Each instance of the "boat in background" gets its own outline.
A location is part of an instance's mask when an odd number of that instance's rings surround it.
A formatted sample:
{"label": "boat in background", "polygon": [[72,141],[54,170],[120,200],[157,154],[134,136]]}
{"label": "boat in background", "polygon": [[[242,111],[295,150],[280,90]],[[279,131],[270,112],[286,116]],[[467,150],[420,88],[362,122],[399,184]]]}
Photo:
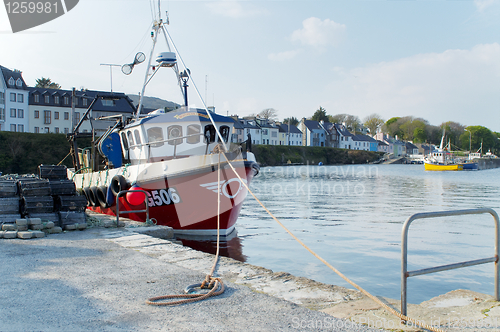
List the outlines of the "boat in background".
{"label": "boat in background", "polygon": [[440,146],[436,151],[431,151],[428,156],[424,160],[424,166],[426,171],[460,171],[464,169],[463,163],[455,162],[453,154],[449,152],[449,148],[443,146],[445,137],[445,131],[444,129],[441,141]]}
{"label": "boat in background", "polygon": [[[100,213],[116,216],[119,203],[119,214],[137,221],[151,222],[172,227],[177,234],[200,235],[216,235],[219,228],[221,236],[232,233],[247,193],[246,187],[260,169],[251,150],[250,137],[247,143],[231,144],[230,139],[234,123],[232,119],[209,110],[201,98],[204,108],[189,108],[187,94],[187,82],[191,75],[187,67],[180,73],[175,54],[170,48],[173,43],[161,18],[154,21],[151,34],[153,42],[139,105],[134,116],[128,118],[122,114],[115,117],[116,122],[102,136],[95,138],[95,133],[78,133],[83,120],[90,119],[90,113],[97,99],[114,99],[113,95],[97,96],[68,137],[71,143],[74,169],[68,171],[77,188],[88,199],[88,209]],[[169,113],[162,109],[145,114],[141,113],[145,87],[157,72],[165,67],[173,69],[186,105]],[[163,33],[169,50],[159,54],[155,62],[152,61],[157,39]],[[133,63],[123,66],[122,71],[129,75],[135,66],[145,61],[144,53],[138,53]],[[83,149],[78,148],[77,139],[92,137],[92,147]],[[146,203],[149,210],[149,218],[145,217]],[[104,117],[108,121],[113,117]]]}

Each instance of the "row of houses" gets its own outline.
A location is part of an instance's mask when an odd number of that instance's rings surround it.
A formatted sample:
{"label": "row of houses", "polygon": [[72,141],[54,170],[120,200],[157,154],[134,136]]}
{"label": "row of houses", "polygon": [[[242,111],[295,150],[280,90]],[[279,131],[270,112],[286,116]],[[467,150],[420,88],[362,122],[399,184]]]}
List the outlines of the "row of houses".
{"label": "row of houses", "polygon": [[[108,92],[85,90],[66,90],[28,87],[22,77],[21,72],[10,70],[0,65],[0,131],[43,133],[69,133],[81,119],[81,118],[97,94],[104,96],[112,94]],[[250,137],[252,144],[261,145],[281,145],[330,147],[355,150],[379,151],[398,156],[419,153],[419,148],[414,145],[380,133],[373,137],[363,134],[354,134],[348,131],[344,124],[314,121],[303,118],[297,126],[280,123],[257,117],[240,118],[235,115],[231,117],[234,121],[233,131],[231,141],[237,143],[244,142]],[[133,114],[135,110],[131,100],[124,93],[113,93],[120,98],[106,99],[96,99],[91,115],[91,119],[119,114]],[[94,128],[99,136],[113,122],[109,121],[83,121],[80,131],[87,132]]]}

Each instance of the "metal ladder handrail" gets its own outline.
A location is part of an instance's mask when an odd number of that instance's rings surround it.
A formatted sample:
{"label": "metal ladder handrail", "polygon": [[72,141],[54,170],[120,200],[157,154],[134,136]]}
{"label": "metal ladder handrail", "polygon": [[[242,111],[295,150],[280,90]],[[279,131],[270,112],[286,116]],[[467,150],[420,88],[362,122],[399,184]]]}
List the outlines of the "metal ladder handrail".
{"label": "metal ladder handrail", "polygon": [[[498,262],[499,258],[499,245],[500,231],[498,214],[492,208],[478,208],[480,209],[457,210],[422,213],[418,213],[411,216],[404,223],[402,231],[401,254],[401,314],[407,316],[407,298],[406,294],[407,286],[407,278],[414,276],[426,274],[475,265],[483,264],[491,262],[495,262],[495,280],[494,293],[495,301],[499,301],[499,266]],[[495,223],[495,256],[488,258],[481,259],[457,263],[411,271],[407,271],[407,242],[409,227],[413,220],[419,219],[462,215],[479,214],[483,214],[488,213],[493,216]]]}
{"label": "metal ladder handrail", "polygon": [[[146,223],[149,219],[149,211],[148,198],[148,194],[145,190],[137,189],[130,189],[128,190],[124,190],[120,191],[116,197],[116,224],[118,228],[118,226],[120,214],[139,213],[146,212]],[[146,208],[145,210],[141,210],[125,211],[120,212],[119,201],[119,197],[124,195],[130,192],[140,192],[144,193],[145,197],[144,201]]]}

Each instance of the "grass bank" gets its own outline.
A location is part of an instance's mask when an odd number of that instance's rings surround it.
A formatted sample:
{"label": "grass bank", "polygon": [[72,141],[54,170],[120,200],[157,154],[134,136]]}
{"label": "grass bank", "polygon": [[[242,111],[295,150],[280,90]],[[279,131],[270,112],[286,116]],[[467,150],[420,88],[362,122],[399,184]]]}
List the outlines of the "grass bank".
{"label": "grass bank", "polygon": [[314,165],[321,162],[325,165],[352,164],[363,164],[379,160],[383,153],[359,150],[351,150],[323,147],[289,146],[255,145],[251,148],[258,162],[264,166],[277,166],[289,163],[296,164],[310,164]]}

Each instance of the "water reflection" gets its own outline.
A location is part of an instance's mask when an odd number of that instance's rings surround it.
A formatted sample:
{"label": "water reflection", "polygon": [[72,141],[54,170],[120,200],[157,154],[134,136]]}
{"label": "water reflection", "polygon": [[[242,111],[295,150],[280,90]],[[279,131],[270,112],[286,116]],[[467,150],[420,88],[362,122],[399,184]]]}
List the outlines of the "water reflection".
{"label": "water reflection", "polygon": [[[263,168],[260,175],[253,180],[251,188],[257,196],[287,227],[316,252],[349,277],[376,295],[398,298],[400,293],[400,248],[402,223],[411,215],[420,212],[487,207],[500,211],[500,169],[470,172],[425,172],[422,165],[393,165],[367,166],[351,165],[347,166],[300,166]],[[249,195],[246,200],[237,224],[238,234],[233,242],[225,244],[230,255],[234,244],[236,257],[243,257],[247,262],[277,271],[285,271],[327,283],[351,287],[308,253],[282,230]],[[492,256],[493,250],[493,223],[490,215],[419,220],[411,225],[409,243],[409,270]],[[488,293],[493,292],[493,263],[409,279],[409,301],[417,303],[454,289],[463,288]],[[203,243],[214,251],[212,243]]]}

